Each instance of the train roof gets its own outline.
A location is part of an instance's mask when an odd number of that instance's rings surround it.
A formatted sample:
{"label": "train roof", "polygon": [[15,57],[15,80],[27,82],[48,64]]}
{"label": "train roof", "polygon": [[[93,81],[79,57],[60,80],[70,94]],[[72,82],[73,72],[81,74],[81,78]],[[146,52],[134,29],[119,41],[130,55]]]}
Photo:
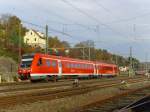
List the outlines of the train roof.
{"label": "train roof", "polygon": [[59,56],[50,55],[37,53],[36,55],[47,57],[51,57],[52,58],[65,60],[76,61],[85,62],[89,63],[93,63],[93,61],[84,60],[71,58],[67,57]]}
{"label": "train roof", "polygon": [[111,66],[109,65],[114,66],[118,66],[115,64],[107,63],[96,61],[96,64],[104,65],[107,66]]}
{"label": "train roof", "polygon": [[39,53],[32,53],[30,54],[26,54],[22,56],[24,56],[31,55],[29,56],[33,55],[32,56],[34,55],[48,57],[57,59],[68,60],[73,61],[77,61],[82,62],[91,63],[96,64],[94,63],[108,66],[117,66],[117,65],[103,62],[97,61],[93,61],[85,60],[70,58],[69,57],[57,56],[51,55]]}

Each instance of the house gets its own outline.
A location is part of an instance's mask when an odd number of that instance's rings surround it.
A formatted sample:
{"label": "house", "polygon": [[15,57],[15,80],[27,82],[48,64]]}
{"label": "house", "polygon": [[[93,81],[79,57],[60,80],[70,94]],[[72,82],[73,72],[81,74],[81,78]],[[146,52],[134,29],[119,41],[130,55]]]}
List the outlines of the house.
{"label": "house", "polygon": [[45,48],[46,46],[46,40],[44,34],[36,31],[32,29],[27,32],[26,33],[24,37],[24,43],[29,45],[33,47],[38,47]]}
{"label": "house", "polygon": [[122,65],[120,68],[119,66],[119,70],[122,72],[125,72],[129,70],[130,69],[126,66],[123,67]]}

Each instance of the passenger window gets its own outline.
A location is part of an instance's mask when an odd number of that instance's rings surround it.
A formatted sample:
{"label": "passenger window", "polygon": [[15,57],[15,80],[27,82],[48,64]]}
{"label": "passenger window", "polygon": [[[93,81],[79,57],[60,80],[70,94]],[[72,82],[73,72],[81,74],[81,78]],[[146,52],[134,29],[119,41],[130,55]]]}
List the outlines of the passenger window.
{"label": "passenger window", "polygon": [[67,63],[67,68],[70,68],[70,63]]}
{"label": "passenger window", "polygon": [[56,67],[56,62],[54,61],[52,61],[52,66],[55,67]]}
{"label": "passenger window", "polygon": [[46,60],[46,64],[49,68],[50,66],[50,61],[48,60]]}
{"label": "passenger window", "polygon": [[77,68],[77,64],[75,64],[75,68]]}
{"label": "passenger window", "polygon": [[72,68],[74,68],[74,64],[72,62],[71,67]]}
{"label": "passenger window", "polygon": [[85,69],[87,69],[87,65],[85,63]]}
{"label": "passenger window", "polygon": [[78,68],[80,68],[80,64],[78,64]]}
{"label": "passenger window", "polygon": [[82,64],[82,69],[84,69],[84,64]]}

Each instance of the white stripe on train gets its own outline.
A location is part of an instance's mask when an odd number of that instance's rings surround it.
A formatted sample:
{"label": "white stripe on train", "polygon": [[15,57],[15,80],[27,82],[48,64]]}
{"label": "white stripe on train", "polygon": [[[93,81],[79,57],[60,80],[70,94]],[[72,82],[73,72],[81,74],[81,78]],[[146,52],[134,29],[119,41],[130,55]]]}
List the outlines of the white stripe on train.
{"label": "white stripe on train", "polygon": [[47,76],[56,75],[61,76],[66,75],[70,76],[68,75],[72,76],[70,75],[79,75],[77,76],[84,75],[88,75],[86,76],[91,75],[106,75],[104,76],[117,75],[115,74],[97,74],[85,73],[79,74],[77,73],[65,74],[51,73],[53,74],[41,73],[35,74],[37,73],[33,74],[30,74],[31,78],[33,76]]}

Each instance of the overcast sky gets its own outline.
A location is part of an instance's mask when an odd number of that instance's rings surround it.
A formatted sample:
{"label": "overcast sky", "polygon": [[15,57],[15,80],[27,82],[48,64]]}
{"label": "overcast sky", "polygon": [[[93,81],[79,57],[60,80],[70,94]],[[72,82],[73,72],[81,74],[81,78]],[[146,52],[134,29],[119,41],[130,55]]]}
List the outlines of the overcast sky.
{"label": "overcast sky", "polygon": [[[4,14],[6,13],[13,14],[21,18],[22,20],[42,26],[49,25],[49,31],[50,29],[49,35],[57,35],[62,40],[69,41],[72,45],[80,41],[91,40],[95,41],[96,48],[102,48],[106,49],[111,52],[127,56],[129,55],[129,47],[132,46],[133,48],[133,55],[142,61],[146,60],[145,59],[145,54],[149,54],[149,60],[150,58],[150,0],[0,0],[0,14]],[[44,32],[44,29],[40,29],[39,27],[22,23],[27,27]],[[51,28],[70,35],[71,37],[62,34],[57,32],[52,31]]]}

